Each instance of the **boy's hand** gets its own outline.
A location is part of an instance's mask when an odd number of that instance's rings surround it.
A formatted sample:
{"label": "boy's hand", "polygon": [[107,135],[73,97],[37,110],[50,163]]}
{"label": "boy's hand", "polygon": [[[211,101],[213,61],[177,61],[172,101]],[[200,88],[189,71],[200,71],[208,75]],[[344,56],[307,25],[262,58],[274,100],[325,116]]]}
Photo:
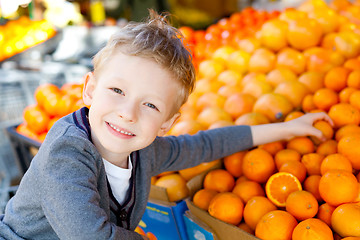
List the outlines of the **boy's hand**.
{"label": "boy's hand", "polygon": [[263,144],[283,140],[289,140],[294,137],[305,136],[313,136],[317,138],[322,141],[326,140],[321,131],[312,125],[317,121],[324,120],[328,122],[332,126],[334,126],[333,122],[329,116],[324,112],[318,112],[316,113],[308,113],[300,117],[287,122],[273,123],[268,124],[258,125],[251,126],[252,135],[253,139],[253,146],[257,146]]}
{"label": "boy's hand", "polygon": [[286,128],[289,133],[289,137],[285,140],[288,140],[294,137],[299,136],[314,136],[321,140],[321,141],[325,141],[326,139],[322,132],[318,129],[314,127],[313,126],[316,121],[324,120],[328,122],[331,126],[334,126],[332,119],[324,112],[318,112],[316,113],[308,113],[298,118],[292,120],[288,122],[284,122]]}

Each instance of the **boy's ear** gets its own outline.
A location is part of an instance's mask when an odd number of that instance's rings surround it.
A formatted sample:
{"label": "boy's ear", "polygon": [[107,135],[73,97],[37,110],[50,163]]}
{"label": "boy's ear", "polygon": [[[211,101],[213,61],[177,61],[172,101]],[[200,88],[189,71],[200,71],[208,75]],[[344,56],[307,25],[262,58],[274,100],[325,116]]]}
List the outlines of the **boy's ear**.
{"label": "boy's ear", "polygon": [[83,99],[85,105],[90,106],[92,101],[93,96],[93,92],[95,88],[95,81],[94,76],[92,72],[89,72],[84,76],[85,80],[84,78],[83,97],[82,95]]}
{"label": "boy's ear", "polygon": [[165,122],[163,124],[160,129],[158,133],[158,136],[163,136],[169,131],[180,116],[181,115],[180,113],[176,113],[175,115]]}

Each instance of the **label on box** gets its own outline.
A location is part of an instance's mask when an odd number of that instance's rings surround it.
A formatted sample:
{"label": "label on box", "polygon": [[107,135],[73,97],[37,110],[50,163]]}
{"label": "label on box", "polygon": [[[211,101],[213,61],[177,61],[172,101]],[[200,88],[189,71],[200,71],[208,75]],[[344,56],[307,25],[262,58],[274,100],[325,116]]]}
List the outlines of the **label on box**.
{"label": "label on box", "polygon": [[155,235],[158,240],[187,240],[185,225],[183,215],[187,208],[185,201],[181,201],[173,206],[169,206],[151,202],[148,202],[146,209],[141,221],[140,226],[145,232],[150,232]]}
{"label": "label on box", "polygon": [[201,222],[194,216],[188,211],[182,216],[184,216],[185,226],[186,224],[187,235],[189,240],[214,240],[217,238],[213,235],[215,235],[208,226],[205,226],[205,224]]}

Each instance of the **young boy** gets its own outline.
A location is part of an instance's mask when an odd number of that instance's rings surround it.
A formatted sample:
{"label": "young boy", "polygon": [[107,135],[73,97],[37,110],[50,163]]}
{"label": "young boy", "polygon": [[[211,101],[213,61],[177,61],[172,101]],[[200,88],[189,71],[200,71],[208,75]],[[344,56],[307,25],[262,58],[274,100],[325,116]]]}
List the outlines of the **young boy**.
{"label": "young boy", "polygon": [[234,126],[200,132],[196,135],[170,136],[162,137],[172,126],[179,116],[178,110],[193,89],[195,76],[189,52],[184,48],[178,32],[156,13],[152,12],[150,20],[143,23],[132,23],[120,30],[94,58],[94,72],[86,75],[83,96],[84,102],[89,108],[83,108],[59,120],[50,131],[23,178],[16,194],[8,203],[4,215],[0,216],[0,239],[101,239],[144,239],[133,231],[138,224],[144,212],[148,198],[150,186],[150,177],[165,171],[178,170],[194,166],[206,161],[211,161],[257,145],[304,135],[312,135],[322,139],[322,133],[312,126],[313,122],[322,119],[332,122],[325,113],[307,114],[299,118],[288,122],[254,126]]}

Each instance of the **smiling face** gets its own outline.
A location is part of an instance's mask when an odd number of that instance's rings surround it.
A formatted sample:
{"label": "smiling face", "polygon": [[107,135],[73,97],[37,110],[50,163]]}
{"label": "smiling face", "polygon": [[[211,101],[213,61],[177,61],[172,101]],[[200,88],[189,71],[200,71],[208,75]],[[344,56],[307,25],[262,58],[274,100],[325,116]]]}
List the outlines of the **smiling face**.
{"label": "smiling face", "polygon": [[156,136],[164,135],[171,127],[176,120],[179,114],[171,115],[175,105],[176,97],[178,94],[180,86],[172,77],[171,74],[154,61],[144,58],[126,55],[118,51],[106,63],[96,77],[92,73],[88,73],[85,82],[83,98],[86,105],[91,105],[89,112],[89,120],[91,127],[92,140],[102,156],[109,161],[120,166],[123,162],[127,162],[127,156],[132,152],[146,147],[152,143]]}

